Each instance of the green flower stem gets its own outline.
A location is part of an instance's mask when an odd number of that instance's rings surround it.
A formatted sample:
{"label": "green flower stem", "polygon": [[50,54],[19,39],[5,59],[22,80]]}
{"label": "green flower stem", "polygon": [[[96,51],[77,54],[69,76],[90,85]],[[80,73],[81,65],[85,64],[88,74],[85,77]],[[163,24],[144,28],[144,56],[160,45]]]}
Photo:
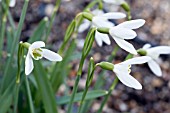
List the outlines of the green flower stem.
{"label": "green flower stem", "polygon": [[132,19],[131,14],[131,12],[129,4],[127,2],[123,2],[125,3],[121,4],[121,6],[127,13],[127,19],[130,20]]}
{"label": "green flower stem", "polygon": [[74,99],[76,93],[78,88],[78,84],[80,80],[80,77],[82,73],[82,70],[84,62],[84,60],[86,59],[82,58],[81,59],[78,71],[76,78],[75,84],[74,85],[73,90],[70,101],[68,106],[68,110],[67,113],[71,113],[72,106]]}
{"label": "green flower stem", "polygon": [[[98,89],[102,87],[104,83],[105,79],[104,78],[106,70],[102,70],[102,71],[99,75],[96,82],[95,81],[94,89]],[[117,44],[109,57],[107,61],[109,62],[113,62],[112,61],[115,57],[118,50],[119,50],[119,46]],[[83,112],[87,112],[87,110],[91,107],[93,100],[88,100],[90,101],[86,101],[86,103],[84,105],[82,110],[80,111],[83,113]]]}
{"label": "green flower stem", "polygon": [[20,84],[16,84],[15,89],[14,104],[14,113],[17,113],[17,109],[18,103],[19,92]]}
{"label": "green flower stem", "polygon": [[28,79],[26,75],[25,74],[25,78],[26,88],[28,96],[30,109],[31,113],[35,113],[33,103],[30,89]]}
{"label": "green flower stem", "polygon": [[62,55],[65,48],[67,44],[75,30],[76,22],[77,21],[73,20],[68,27],[65,34],[64,40],[58,52],[61,56]]}
{"label": "green flower stem", "polygon": [[82,74],[82,70],[85,59],[89,53],[92,47],[94,40],[95,32],[95,28],[91,28],[87,35],[84,45],[82,52],[82,56],[80,62],[79,68],[77,74],[76,79],[73,90],[70,101],[68,106],[68,110],[67,113],[71,113],[72,106],[74,98],[78,88],[78,84],[80,79],[80,77]]}
{"label": "green flower stem", "polygon": [[20,37],[21,32],[25,18],[26,13],[29,1],[30,0],[25,0],[21,15],[21,16],[18,26],[18,30],[17,28],[16,34],[13,41],[10,53],[11,55],[11,56],[8,60],[5,68],[4,75],[1,87],[1,89],[0,93],[2,94],[2,92],[6,89],[5,87],[9,86],[6,84],[10,82],[6,82],[12,77],[10,73],[9,75],[9,71],[8,71],[11,66],[13,58],[14,58],[15,50],[17,46],[17,43]]}
{"label": "green flower stem", "polygon": [[20,72],[22,60],[23,52],[23,48],[21,42],[19,45],[18,54],[17,65],[18,63],[18,68],[16,80],[16,83],[19,84],[20,80]]}
{"label": "green flower stem", "polygon": [[73,89],[73,90],[70,101],[68,107],[67,113],[71,113],[72,106],[74,98],[78,88],[78,84],[80,79],[80,75],[78,75],[77,74],[75,83]]}
{"label": "green flower stem", "polygon": [[111,93],[115,88],[116,84],[117,86],[118,81],[119,81],[117,77],[116,77],[113,82],[109,89],[108,94],[107,94],[102,102],[102,103],[97,113],[101,113],[103,109],[103,108],[106,103],[108,99],[111,94]]}
{"label": "green flower stem", "polygon": [[93,78],[94,72],[97,66],[97,65],[92,69],[92,73],[91,71],[89,78],[90,76],[89,80],[88,77],[86,81],[86,86],[84,91],[83,94],[80,105],[78,113],[81,113],[81,110],[83,106],[84,100],[86,96],[88,90],[91,84]]}
{"label": "green flower stem", "polygon": [[56,3],[56,4],[53,11],[52,16],[50,20],[49,26],[48,26],[46,35],[45,40],[46,43],[48,38],[48,37],[50,33],[53,23],[55,19],[56,14],[59,8],[61,1],[62,0],[57,0]]}

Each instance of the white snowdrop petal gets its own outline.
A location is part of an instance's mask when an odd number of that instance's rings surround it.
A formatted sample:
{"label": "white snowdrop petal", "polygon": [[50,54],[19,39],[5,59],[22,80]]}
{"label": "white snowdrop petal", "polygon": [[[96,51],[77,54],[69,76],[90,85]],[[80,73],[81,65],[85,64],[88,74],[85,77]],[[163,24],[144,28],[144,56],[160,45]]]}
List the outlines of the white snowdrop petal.
{"label": "white snowdrop petal", "polygon": [[96,16],[94,18],[93,16],[92,22],[95,27],[108,27],[109,28],[114,26],[115,25],[111,22],[110,22],[107,20],[103,18]]}
{"label": "white snowdrop petal", "polygon": [[135,49],[132,44],[131,44],[123,39],[117,38],[118,37],[113,37],[116,42],[120,47],[126,51],[135,55],[137,55],[137,53]]}
{"label": "white snowdrop petal", "polygon": [[137,36],[136,32],[130,29],[118,27],[112,27],[109,31],[109,32],[111,36],[115,36],[123,39],[133,39]]}
{"label": "white snowdrop petal", "polygon": [[122,27],[130,29],[136,29],[144,25],[145,21],[146,20],[141,19],[137,19],[135,20],[127,21],[122,23],[117,26]]}
{"label": "white snowdrop petal", "polygon": [[103,17],[107,19],[121,19],[126,17],[127,16],[123,13],[117,12],[109,12],[111,13],[106,13],[100,16],[101,17]]}
{"label": "white snowdrop petal", "polygon": [[16,0],[10,0],[9,6],[12,7],[14,7],[16,3]]}
{"label": "white snowdrop petal", "polygon": [[161,54],[170,54],[170,46],[156,46],[158,47],[153,47],[147,50],[148,53],[152,53]]}
{"label": "white snowdrop petal", "polygon": [[31,50],[32,49],[37,48],[45,47],[45,43],[42,41],[37,41],[33,43],[30,45]]}
{"label": "white snowdrop petal", "polygon": [[148,65],[152,72],[156,75],[160,77],[161,75],[162,77],[162,72],[160,67],[158,63],[157,64],[154,60],[150,60],[148,63]]}
{"label": "white snowdrop petal", "polygon": [[142,48],[145,50],[150,48],[151,46],[151,44],[147,44],[149,43],[145,44]]}
{"label": "white snowdrop petal", "polygon": [[127,60],[121,63],[124,64],[130,65],[137,64],[142,64],[147,62],[151,60],[151,57],[147,56],[140,56],[142,57],[138,57]]}
{"label": "white snowdrop petal", "polygon": [[107,34],[99,33],[101,32],[96,31],[95,35],[95,39],[98,45],[101,47],[103,43],[104,42],[109,45],[111,44],[111,42]]}
{"label": "white snowdrop petal", "polygon": [[96,15],[96,16],[104,14],[103,10],[96,9],[92,11],[92,14]]}
{"label": "white snowdrop petal", "polygon": [[114,70],[114,71],[121,82],[125,85],[132,88],[140,90],[141,88],[142,90],[142,85],[132,76],[127,73],[125,73],[120,70],[121,71],[117,70]]}
{"label": "white snowdrop petal", "polygon": [[30,54],[29,53],[28,51],[25,61],[25,74],[28,75],[32,72],[33,68],[34,68],[33,61]]}
{"label": "white snowdrop petal", "polygon": [[103,43],[102,40],[102,39],[101,36],[102,38],[101,34],[101,32],[100,34],[97,30],[95,34],[95,39],[98,45],[101,47]]}
{"label": "white snowdrop petal", "polygon": [[91,23],[89,22],[91,21],[85,20],[84,21],[80,26],[79,25],[78,32],[81,33],[88,29],[89,28]]}
{"label": "white snowdrop petal", "polygon": [[125,0],[102,0],[106,3],[118,5],[121,5],[124,1]]}
{"label": "white snowdrop petal", "polygon": [[108,45],[112,44],[111,43],[109,36],[106,34],[102,34],[101,33],[102,37],[103,42],[104,42]]}
{"label": "white snowdrop petal", "polygon": [[51,61],[62,61],[62,57],[58,54],[50,50],[46,49],[42,49],[42,53],[43,57]]}

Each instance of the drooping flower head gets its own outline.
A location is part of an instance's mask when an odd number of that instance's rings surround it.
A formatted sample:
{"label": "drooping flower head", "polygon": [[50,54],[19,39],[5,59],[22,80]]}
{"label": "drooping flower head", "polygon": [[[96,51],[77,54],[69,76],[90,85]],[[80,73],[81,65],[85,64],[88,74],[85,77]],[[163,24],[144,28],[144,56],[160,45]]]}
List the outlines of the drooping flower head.
{"label": "drooping flower head", "polygon": [[135,20],[127,21],[120,24],[114,27],[111,27],[109,31],[109,33],[113,38],[115,41],[120,47],[128,52],[136,55],[137,54],[136,50],[133,45],[126,41],[124,40],[134,39],[137,35],[135,31],[132,29],[136,29],[144,25],[145,21],[146,20],[141,19],[137,19]]}
{"label": "drooping flower head", "polygon": [[38,60],[43,58],[43,57],[51,61],[61,61],[62,59],[62,57],[58,54],[54,52],[47,49],[41,48],[44,47],[45,47],[45,43],[42,41],[37,41],[33,43],[32,43],[29,47],[27,55],[25,61],[25,74],[28,75],[31,73],[34,67],[32,57],[34,60]]}
{"label": "drooping flower head", "polygon": [[142,89],[142,85],[132,76],[130,75],[131,69],[130,70],[131,66],[131,65],[138,64],[142,64],[148,62],[151,58],[147,56],[141,56],[143,57],[138,57],[127,60],[118,64],[115,64],[114,67],[113,72],[115,72],[115,73],[121,82],[125,85],[132,88],[138,89]]}
{"label": "drooping flower head", "polygon": [[[116,12],[109,13],[105,13],[101,10],[96,10],[92,11],[93,16],[94,15],[91,21],[88,20],[84,20],[83,24],[81,24],[78,30],[80,33],[84,31],[90,27],[90,26],[95,27],[105,27],[109,28],[114,26],[115,25],[111,22],[107,20],[110,19],[120,19],[126,17],[126,15],[122,13]],[[105,34],[101,33],[96,30],[95,37],[95,39],[97,43],[100,47],[104,44],[102,43],[104,42],[109,45],[111,44],[110,40],[107,34]]]}
{"label": "drooping flower head", "polygon": [[141,88],[142,90],[142,85],[132,76],[130,75],[131,69],[131,65],[138,64],[142,64],[148,62],[150,59],[151,61],[151,58],[147,56],[141,56],[143,57],[138,57],[127,60],[123,62],[117,64],[113,64],[108,62],[101,62],[96,65],[99,66],[104,69],[113,71],[121,82],[125,85],[132,88],[140,90]]}
{"label": "drooping flower head", "polygon": [[158,57],[162,54],[170,54],[170,46],[163,46],[151,47],[151,45],[149,44],[145,44],[142,49],[146,51],[146,56],[148,56],[152,58],[150,59],[152,60],[148,61],[148,65],[151,70],[154,74],[158,76],[162,76],[162,72],[160,67],[158,63],[156,61],[160,58]]}

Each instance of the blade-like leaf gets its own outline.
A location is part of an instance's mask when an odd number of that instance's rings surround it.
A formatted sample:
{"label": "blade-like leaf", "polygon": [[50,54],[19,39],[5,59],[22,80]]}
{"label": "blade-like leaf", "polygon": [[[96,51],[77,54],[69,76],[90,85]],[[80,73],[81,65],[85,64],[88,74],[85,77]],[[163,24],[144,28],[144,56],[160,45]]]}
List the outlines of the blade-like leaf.
{"label": "blade-like leaf", "polygon": [[[103,96],[108,94],[108,92],[104,90],[97,90],[93,91],[88,91],[86,96],[85,99],[86,100],[88,100]],[[70,99],[70,96],[62,96],[64,97],[59,97],[57,100],[57,104],[59,105],[69,103]],[[83,97],[83,92],[75,94],[74,102],[76,102],[81,101],[82,95]]]}
{"label": "blade-like leaf", "polygon": [[61,62],[56,63],[51,73],[51,79],[50,79],[54,92],[56,92],[61,84],[63,83],[63,81],[68,74],[67,72],[62,69],[66,69],[68,68],[68,64],[70,61],[72,57],[70,56],[73,56],[75,48],[76,48],[76,45],[75,40],[71,40],[73,41],[71,42],[70,46],[65,53],[64,58],[63,56],[63,61]]}
{"label": "blade-like leaf", "polygon": [[41,39],[44,34],[44,32],[46,28],[46,26],[48,19],[46,16],[42,21],[41,19],[41,21],[37,27],[34,32],[31,36],[28,42],[32,43],[36,41],[41,40]]}
{"label": "blade-like leaf", "polygon": [[50,84],[48,79],[47,76],[47,75],[44,68],[43,68],[41,63],[38,61],[36,61],[34,62],[35,66],[34,73],[36,81],[38,85],[41,96],[44,106],[46,113],[57,113],[57,109],[55,99],[55,95],[52,89],[51,84]]}
{"label": "blade-like leaf", "polygon": [[17,30],[13,41],[12,44],[10,52],[10,56],[11,55],[6,64],[6,65],[5,69],[2,83],[0,91],[1,95],[2,94],[8,85],[8,82],[9,84],[11,79],[12,81],[12,77],[13,78],[15,74],[12,74],[11,71],[8,70],[11,69],[12,64],[14,57],[14,55],[16,51],[15,52],[16,48],[17,46],[18,48],[18,43],[22,29],[25,18],[26,13],[29,1],[30,0],[25,0],[21,15]]}

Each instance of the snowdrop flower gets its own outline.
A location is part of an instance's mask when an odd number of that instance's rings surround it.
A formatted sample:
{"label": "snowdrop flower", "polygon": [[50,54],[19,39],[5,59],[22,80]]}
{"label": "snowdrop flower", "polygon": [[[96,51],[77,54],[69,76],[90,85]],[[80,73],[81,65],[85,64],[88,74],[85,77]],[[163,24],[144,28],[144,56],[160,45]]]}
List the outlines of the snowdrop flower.
{"label": "snowdrop flower", "polygon": [[122,0],[102,0],[106,3],[117,5],[120,5],[124,3],[126,1]]}
{"label": "snowdrop flower", "polygon": [[130,75],[131,69],[130,70],[131,66],[131,65],[136,64],[142,64],[148,62],[150,59],[151,61],[151,58],[147,56],[141,56],[143,57],[138,57],[127,60],[118,64],[115,64],[114,67],[113,72],[115,72],[115,73],[121,82],[125,85],[132,88],[140,90],[138,89],[142,89],[142,85],[132,76]]}
{"label": "snowdrop flower", "polygon": [[[10,0],[9,6],[12,7],[14,7],[16,3],[16,0]],[[1,3],[2,0],[0,0]]]}
{"label": "snowdrop flower", "polygon": [[154,74],[158,76],[162,76],[162,72],[160,67],[158,63],[156,62],[159,58],[160,54],[170,54],[170,46],[163,46],[151,47],[151,45],[150,44],[146,44],[143,46],[143,50],[147,51],[146,52],[146,56],[148,56],[152,58],[150,59],[152,60],[148,61],[148,65],[151,70]]}
{"label": "snowdrop flower", "polygon": [[47,49],[44,49],[40,47],[45,47],[45,43],[42,41],[37,41],[33,43],[29,46],[29,47],[27,55],[25,61],[25,74],[28,75],[31,73],[34,67],[32,58],[36,60],[42,59],[43,57],[51,61],[61,61],[62,59],[62,57],[58,54],[54,52]]}
{"label": "snowdrop flower", "polygon": [[[90,26],[95,27],[107,27],[109,28],[114,26],[115,25],[111,22],[107,20],[110,19],[120,19],[126,17],[126,15],[122,13],[117,12],[107,13],[103,14],[105,13],[101,10],[95,10],[91,12],[93,13],[92,14],[96,15],[94,17],[93,15],[92,21],[86,20],[84,20],[83,24],[81,24],[78,30],[79,33],[80,31],[80,33],[84,31],[90,27]],[[95,39],[98,45],[101,47],[103,43],[104,42],[109,45],[111,44],[110,40],[107,34],[105,34],[101,33],[96,30],[95,37]]]}
{"label": "snowdrop flower", "polygon": [[129,40],[130,39],[134,39],[137,35],[135,31],[132,30],[135,29],[136,29],[144,25],[145,21],[146,20],[141,19],[137,19],[135,20],[127,21],[120,24],[114,27],[111,27],[109,31],[109,34],[112,36],[115,41],[120,47],[128,52],[136,55],[137,54],[136,50],[133,45],[123,39]]}

